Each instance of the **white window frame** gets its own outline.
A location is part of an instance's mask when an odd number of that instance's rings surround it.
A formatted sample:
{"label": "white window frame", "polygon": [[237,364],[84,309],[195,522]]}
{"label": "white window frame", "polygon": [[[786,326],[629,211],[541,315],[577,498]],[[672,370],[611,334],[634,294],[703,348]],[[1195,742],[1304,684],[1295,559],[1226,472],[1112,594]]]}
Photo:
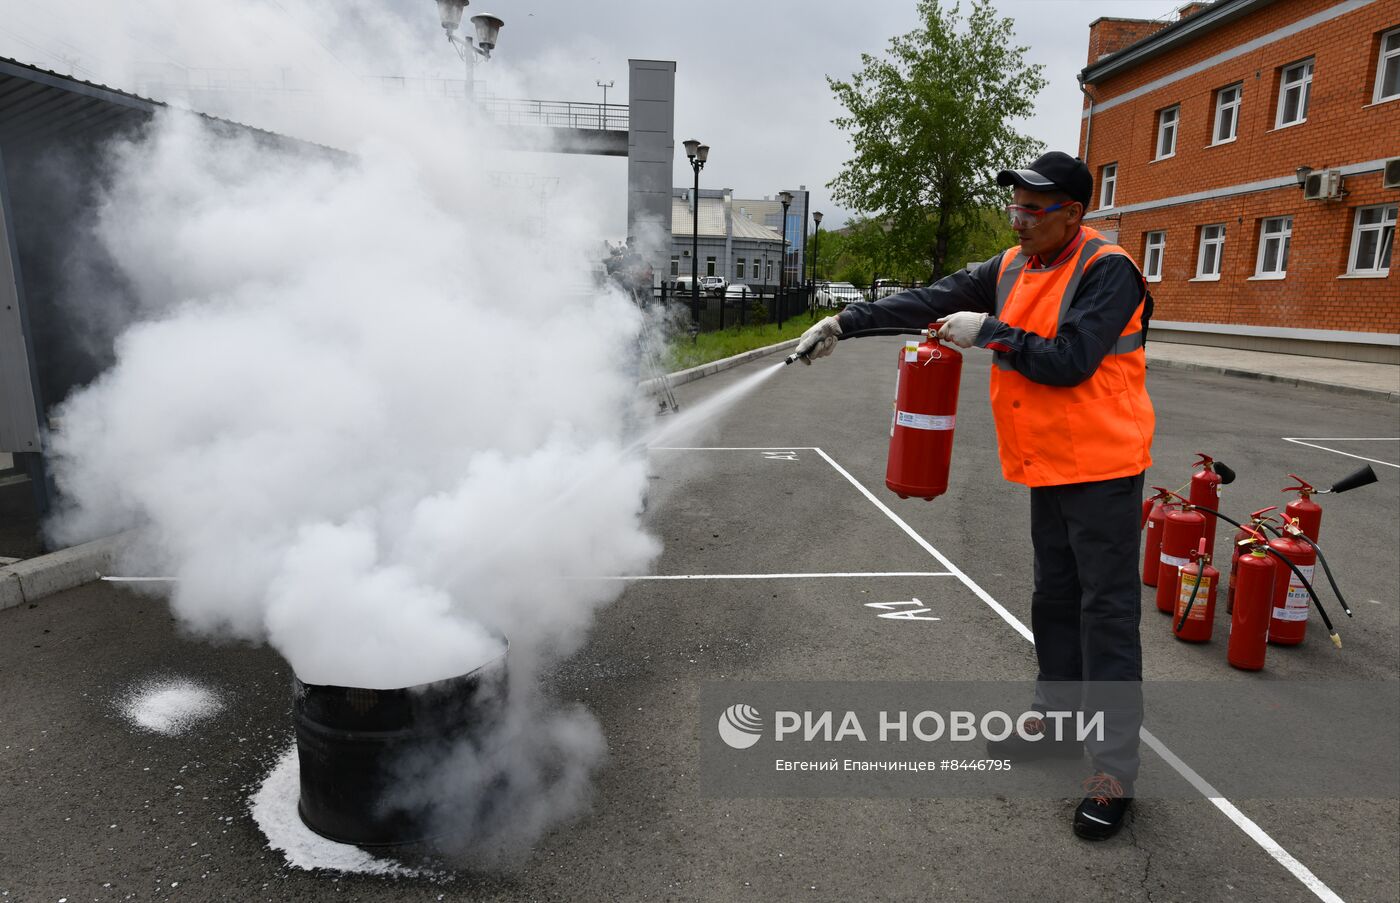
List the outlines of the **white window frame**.
{"label": "white window frame", "polygon": [[1100,181],[1101,192],[1099,205],[1100,209],[1113,207],[1116,193],[1117,162],[1102,166]]}
{"label": "white window frame", "polygon": [[706,256],[706,269],[705,276],[715,276],[716,272],[717,258],[714,256]]}
{"label": "white window frame", "polygon": [[[1281,128],[1306,123],[1315,63],[1315,58],[1308,58],[1283,67],[1280,76],[1275,128]],[[1298,117],[1289,121],[1284,119],[1287,98],[1290,92],[1295,89],[1299,91]],[[1299,74],[1290,79],[1290,74],[1295,72]]]}
{"label": "white window frame", "polygon": [[773,261],[765,261],[766,267],[765,284],[768,284],[772,282],[773,272]]}
{"label": "white window frame", "polygon": [[1144,278],[1149,282],[1161,282],[1164,263],[1166,236],[1165,230],[1147,232],[1144,237]]}
{"label": "white window frame", "polygon": [[[1291,215],[1265,218],[1260,221],[1259,242],[1254,279],[1282,279],[1286,276],[1288,259],[1290,250],[1293,219]],[[1271,244],[1277,244],[1277,252],[1274,269],[1266,269],[1266,259],[1268,255],[1268,249]]]}
{"label": "white window frame", "polygon": [[[1390,269],[1389,265],[1381,266],[1380,261],[1386,256],[1384,252],[1389,251],[1392,261],[1395,228],[1400,204],[1383,204],[1358,207],[1354,215],[1352,237],[1349,250],[1347,275],[1380,277],[1389,275]],[[1375,255],[1372,259],[1370,267],[1358,268],[1356,264],[1363,234],[1374,231],[1379,233]],[[1362,225],[1363,214],[1371,211],[1381,211],[1379,222]]]}
{"label": "white window frame", "polygon": [[[1195,278],[1191,281],[1219,281],[1223,270],[1223,256],[1226,234],[1226,225],[1222,223],[1204,225],[1200,227],[1200,236]],[[1206,271],[1207,251],[1214,247],[1214,271]]]}
{"label": "white window frame", "polygon": [[680,256],[671,256],[670,261],[670,272],[671,276],[678,276],[680,272]]}
{"label": "white window frame", "polygon": [[746,258],[742,257],[738,257],[736,260],[736,274],[735,278],[742,280],[744,277],[746,266]]}
{"label": "white window frame", "polygon": [[[1175,156],[1180,122],[1180,105],[1178,104],[1163,109],[1158,112],[1157,121],[1155,156],[1155,160],[1167,159]],[[1163,146],[1168,133],[1170,137],[1170,149],[1163,153]]]}
{"label": "white window frame", "polygon": [[[1382,33],[1380,40],[1377,66],[1373,96],[1373,104],[1391,100],[1400,99],[1400,75],[1397,75],[1397,88],[1396,93],[1385,95],[1381,94],[1384,83],[1386,71],[1389,66],[1393,66],[1400,74],[1400,26]],[[1387,43],[1394,41],[1394,46],[1387,50]]]}
{"label": "white window frame", "polygon": [[[1212,130],[1212,146],[1233,142],[1237,139],[1239,126],[1239,114],[1242,103],[1243,83],[1239,82],[1220,89],[1216,92],[1215,113]],[[1229,116],[1230,127],[1228,136],[1222,136],[1222,121],[1227,112]],[[1234,92],[1233,99],[1226,100],[1227,92]]]}
{"label": "white window frame", "polygon": [[756,280],[760,278],[760,268],[761,262],[759,258],[753,258],[751,262],[751,273],[750,278]]}

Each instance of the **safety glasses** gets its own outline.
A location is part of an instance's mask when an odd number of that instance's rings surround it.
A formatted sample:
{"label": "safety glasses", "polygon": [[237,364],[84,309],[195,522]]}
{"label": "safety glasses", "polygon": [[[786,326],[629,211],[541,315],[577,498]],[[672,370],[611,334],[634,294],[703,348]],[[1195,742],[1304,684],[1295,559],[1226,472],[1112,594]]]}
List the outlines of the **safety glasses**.
{"label": "safety glasses", "polygon": [[1036,225],[1048,214],[1077,202],[1071,201],[1066,201],[1053,204],[1045,208],[1039,208],[1014,205],[1007,205],[1005,209],[1008,215],[1010,223],[1013,228],[1030,228]]}

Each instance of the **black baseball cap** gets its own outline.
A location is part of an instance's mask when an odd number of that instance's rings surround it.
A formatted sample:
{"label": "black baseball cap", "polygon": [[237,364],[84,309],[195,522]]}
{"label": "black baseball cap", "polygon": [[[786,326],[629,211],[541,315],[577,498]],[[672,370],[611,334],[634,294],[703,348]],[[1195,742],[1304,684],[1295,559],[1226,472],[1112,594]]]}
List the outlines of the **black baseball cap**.
{"label": "black baseball cap", "polygon": [[1026,168],[1002,170],[997,174],[997,183],[1003,187],[1018,186],[1039,192],[1062,191],[1072,199],[1088,207],[1093,189],[1093,178],[1086,164],[1078,158],[1059,151],[1051,151],[1039,157]]}

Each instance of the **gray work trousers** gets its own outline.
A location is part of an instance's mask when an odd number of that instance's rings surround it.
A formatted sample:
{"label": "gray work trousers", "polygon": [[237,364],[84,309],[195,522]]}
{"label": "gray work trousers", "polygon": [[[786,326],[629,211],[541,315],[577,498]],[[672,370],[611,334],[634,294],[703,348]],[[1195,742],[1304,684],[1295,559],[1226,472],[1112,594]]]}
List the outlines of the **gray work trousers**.
{"label": "gray work trousers", "polygon": [[1091,736],[1086,742],[1096,770],[1110,773],[1130,788],[1139,770],[1139,731],[1142,721],[1140,617],[1141,591],[1138,563],[1143,474],[1104,481],[1031,488],[1031,532],[1034,551],[1034,583],[1031,618],[1039,669],[1034,703],[1039,711],[1105,711],[1103,740]]}

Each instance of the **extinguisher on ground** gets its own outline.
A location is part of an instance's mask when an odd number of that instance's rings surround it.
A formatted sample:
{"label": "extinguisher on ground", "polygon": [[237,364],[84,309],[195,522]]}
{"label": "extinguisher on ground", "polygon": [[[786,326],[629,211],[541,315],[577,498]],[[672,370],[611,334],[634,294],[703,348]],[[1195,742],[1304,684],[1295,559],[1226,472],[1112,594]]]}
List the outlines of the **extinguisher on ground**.
{"label": "extinguisher on ground", "polygon": [[1319,541],[1322,507],[1312,500],[1311,496],[1331,493],[1336,494],[1376,482],[1377,478],[1370,465],[1366,465],[1335,483],[1331,488],[1319,490],[1297,475],[1291,473],[1287,475],[1297,481],[1297,485],[1284,487],[1281,492],[1297,492],[1299,497],[1286,504],[1285,515],[1288,522],[1296,521],[1302,532],[1315,543]]}
{"label": "extinguisher on ground", "polygon": [[1170,613],[1176,609],[1179,587],[1179,570],[1190,563],[1190,556],[1204,537],[1205,516],[1199,512],[1185,499],[1160,487],[1153,488],[1176,498],[1181,502],[1165,513],[1156,590],[1156,604],[1159,611]]}
{"label": "extinguisher on ground", "polygon": [[[1221,486],[1233,483],[1235,476],[1234,470],[1203,453],[1197,453],[1199,459],[1194,465],[1202,468],[1193,474],[1190,481],[1189,501],[1199,509],[1219,509]],[[1216,516],[1206,514],[1205,537],[1207,544],[1207,551],[1213,555],[1216,535]]]}
{"label": "extinguisher on ground", "polygon": [[1202,538],[1192,557],[1192,562],[1180,570],[1179,583],[1179,600],[1176,608],[1173,632],[1177,639],[1190,642],[1208,642],[1212,637],[1220,572],[1210,564],[1210,557],[1206,539]]}
{"label": "extinguisher on ground", "polygon": [[1144,531],[1144,545],[1142,575],[1143,585],[1156,587],[1160,558],[1162,532],[1165,520],[1167,502],[1170,498],[1170,493],[1165,490],[1159,490],[1156,494],[1143,502],[1141,526]]}
{"label": "extinguisher on ground", "polygon": [[1232,551],[1229,571],[1227,591],[1227,613],[1233,611],[1236,584],[1237,562],[1246,550],[1247,541],[1251,535],[1260,535],[1268,513],[1277,510],[1275,505],[1253,512],[1250,516],[1250,524],[1246,526],[1241,526],[1232,538]]}
{"label": "extinguisher on ground", "polygon": [[1266,551],[1267,541],[1261,532],[1256,530],[1245,540],[1246,548],[1238,559],[1235,603],[1232,614],[1227,649],[1227,661],[1231,666],[1244,670],[1260,670],[1264,666],[1266,655],[1276,569],[1275,562]]}

